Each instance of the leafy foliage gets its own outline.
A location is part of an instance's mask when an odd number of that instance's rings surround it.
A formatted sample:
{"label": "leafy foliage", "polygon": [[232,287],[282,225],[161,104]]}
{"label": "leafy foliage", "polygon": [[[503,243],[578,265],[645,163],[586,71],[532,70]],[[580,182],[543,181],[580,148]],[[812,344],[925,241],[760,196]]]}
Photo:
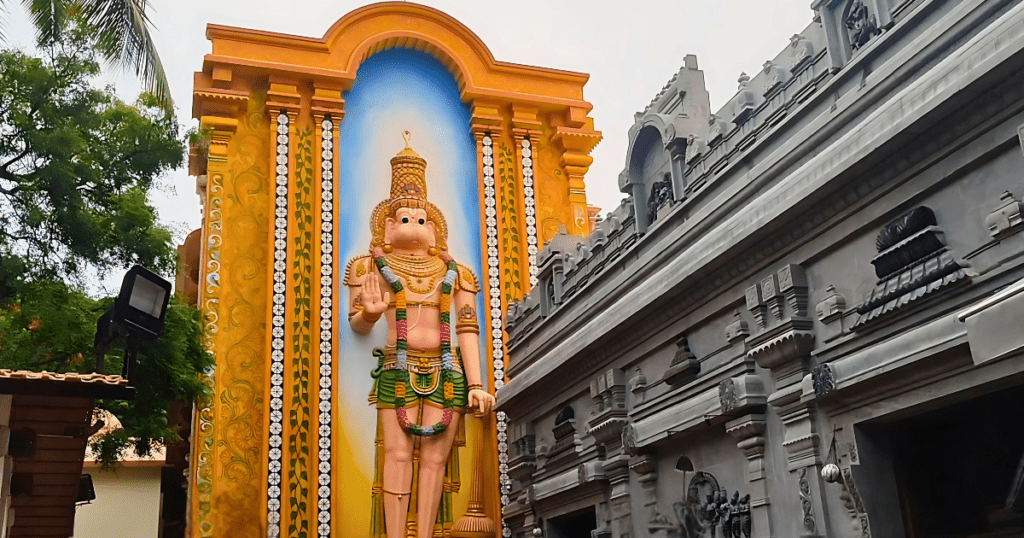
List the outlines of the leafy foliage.
{"label": "leafy foliage", "polygon": [[[151,22],[147,14],[148,0],[21,0],[37,32],[37,41],[42,46],[47,47],[67,38],[65,31],[77,21],[86,25],[96,40],[96,48],[109,65],[130,70],[143,79],[143,83],[153,94],[162,106],[170,108],[170,94],[165,72],[149,31]],[[0,0],[0,10],[7,1]]]}
{"label": "leafy foliage", "polygon": [[[83,284],[96,273],[105,274],[139,263],[167,276],[174,273],[176,257],[170,230],[160,223],[148,197],[164,173],[183,164],[185,144],[173,113],[162,107],[153,95],[143,95],[133,106],[119,101],[109,89],[95,89],[90,80],[100,71],[86,29],[70,28],[37,59],[13,50],[0,51],[0,309],[0,368],[86,372],[93,371],[93,346],[97,320],[113,303],[113,298],[92,298],[83,291]],[[154,444],[177,442],[177,433],[168,426],[167,411],[170,402],[179,398],[194,402],[205,390],[197,375],[212,365],[212,358],[201,349],[200,312],[174,299],[169,306],[161,339],[141,349],[137,377],[131,380],[139,390],[134,401],[99,401],[97,405],[116,415],[124,427],[107,434],[95,447],[105,463],[114,463],[127,449],[146,455]],[[124,357],[115,347],[106,357],[104,373],[120,373]]]}
{"label": "leafy foliage", "polygon": [[84,29],[74,29],[61,41],[48,48],[44,58],[32,58],[18,51],[0,50],[0,192],[0,267],[12,270],[10,257],[20,258],[23,271],[34,277],[78,280],[90,264],[102,272],[138,262],[166,275],[173,268],[175,259],[169,230],[157,224],[157,215],[145,198],[160,175],[183,164],[184,148],[173,112],[160,108],[153,95],[143,95],[133,107],[120,101],[110,91],[95,89],[89,80],[100,72]]}

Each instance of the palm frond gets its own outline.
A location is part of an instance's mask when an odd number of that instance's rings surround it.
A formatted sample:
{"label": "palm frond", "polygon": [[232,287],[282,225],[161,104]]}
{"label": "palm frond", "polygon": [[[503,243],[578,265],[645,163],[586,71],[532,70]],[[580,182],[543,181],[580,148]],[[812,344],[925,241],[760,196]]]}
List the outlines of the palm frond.
{"label": "palm frond", "polygon": [[46,45],[54,42],[59,36],[68,16],[68,6],[66,0],[21,0],[28,13],[31,20],[37,31],[37,40],[40,45]]}
{"label": "palm frond", "polygon": [[[141,78],[145,87],[156,95],[165,106],[170,107],[171,103],[169,88],[165,72],[150,33],[150,21],[146,13],[148,0],[79,0],[83,15],[88,25],[95,29],[97,37],[97,47],[109,65],[132,71]],[[47,1],[45,0],[23,0],[27,1]]]}

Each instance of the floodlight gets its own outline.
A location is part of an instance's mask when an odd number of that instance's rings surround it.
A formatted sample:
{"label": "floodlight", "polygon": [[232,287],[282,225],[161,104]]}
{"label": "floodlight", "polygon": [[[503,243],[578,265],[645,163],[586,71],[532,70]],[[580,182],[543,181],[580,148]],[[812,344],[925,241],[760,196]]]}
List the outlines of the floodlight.
{"label": "floodlight", "polygon": [[136,265],[129,270],[125,276],[114,309],[113,321],[133,335],[149,340],[155,339],[162,331],[166,309],[170,298],[172,284],[142,266]]}
{"label": "floodlight", "polygon": [[116,338],[122,335],[126,336],[126,352],[123,375],[127,377],[133,371],[139,346],[138,340],[155,340],[162,331],[167,307],[171,293],[171,283],[140,265],[130,268],[123,280],[120,292],[113,307],[103,314],[98,321],[95,341],[96,361],[96,369],[102,372],[104,355]]}

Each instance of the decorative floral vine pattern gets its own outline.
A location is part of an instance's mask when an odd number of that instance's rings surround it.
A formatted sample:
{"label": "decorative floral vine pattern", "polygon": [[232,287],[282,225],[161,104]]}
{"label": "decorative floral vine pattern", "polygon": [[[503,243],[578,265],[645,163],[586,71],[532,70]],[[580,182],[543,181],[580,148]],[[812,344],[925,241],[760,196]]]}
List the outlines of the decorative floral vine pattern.
{"label": "decorative floral vine pattern", "polygon": [[514,157],[512,149],[507,144],[499,144],[498,167],[501,194],[502,238],[505,284],[505,296],[506,304],[520,300],[524,293],[521,276],[521,244],[518,217],[516,203],[519,197],[517,192],[514,165]]}
{"label": "decorative floral vine pattern", "polygon": [[262,239],[269,231],[266,207],[269,196],[266,135],[268,128],[262,97],[254,94],[248,100],[247,109],[232,140],[235,151],[228,163],[230,172],[225,177],[224,222],[225,235],[234,239],[222,245],[223,281],[220,303],[220,330],[217,340],[218,357],[216,405],[217,436],[215,445],[217,468],[212,513],[218,530],[230,529],[238,535],[253,535],[262,532],[261,522],[234,508],[251,504],[261,493],[259,464],[264,437],[263,398],[266,328],[261,314],[266,311],[265,289],[268,265]]}
{"label": "decorative floral vine pattern", "polygon": [[309,534],[308,500],[310,447],[309,442],[310,420],[309,397],[309,371],[311,355],[311,304],[312,286],[311,282],[313,217],[311,199],[311,187],[314,176],[312,141],[313,127],[308,127],[298,134],[295,165],[295,184],[293,189],[294,215],[296,230],[292,260],[294,321],[292,327],[292,386],[289,416],[289,443],[289,533],[289,537],[308,538]]}

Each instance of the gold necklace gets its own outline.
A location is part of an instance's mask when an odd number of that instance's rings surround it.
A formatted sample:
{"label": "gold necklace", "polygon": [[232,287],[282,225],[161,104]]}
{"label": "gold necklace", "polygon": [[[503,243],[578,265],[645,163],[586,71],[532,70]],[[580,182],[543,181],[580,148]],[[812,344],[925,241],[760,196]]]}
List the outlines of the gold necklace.
{"label": "gold necklace", "polygon": [[[446,267],[443,261],[437,256],[423,257],[394,254],[386,254],[388,265],[393,271],[404,279],[410,290],[418,294],[428,294],[433,292],[439,279],[445,274]],[[426,279],[426,286],[423,285]]]}

